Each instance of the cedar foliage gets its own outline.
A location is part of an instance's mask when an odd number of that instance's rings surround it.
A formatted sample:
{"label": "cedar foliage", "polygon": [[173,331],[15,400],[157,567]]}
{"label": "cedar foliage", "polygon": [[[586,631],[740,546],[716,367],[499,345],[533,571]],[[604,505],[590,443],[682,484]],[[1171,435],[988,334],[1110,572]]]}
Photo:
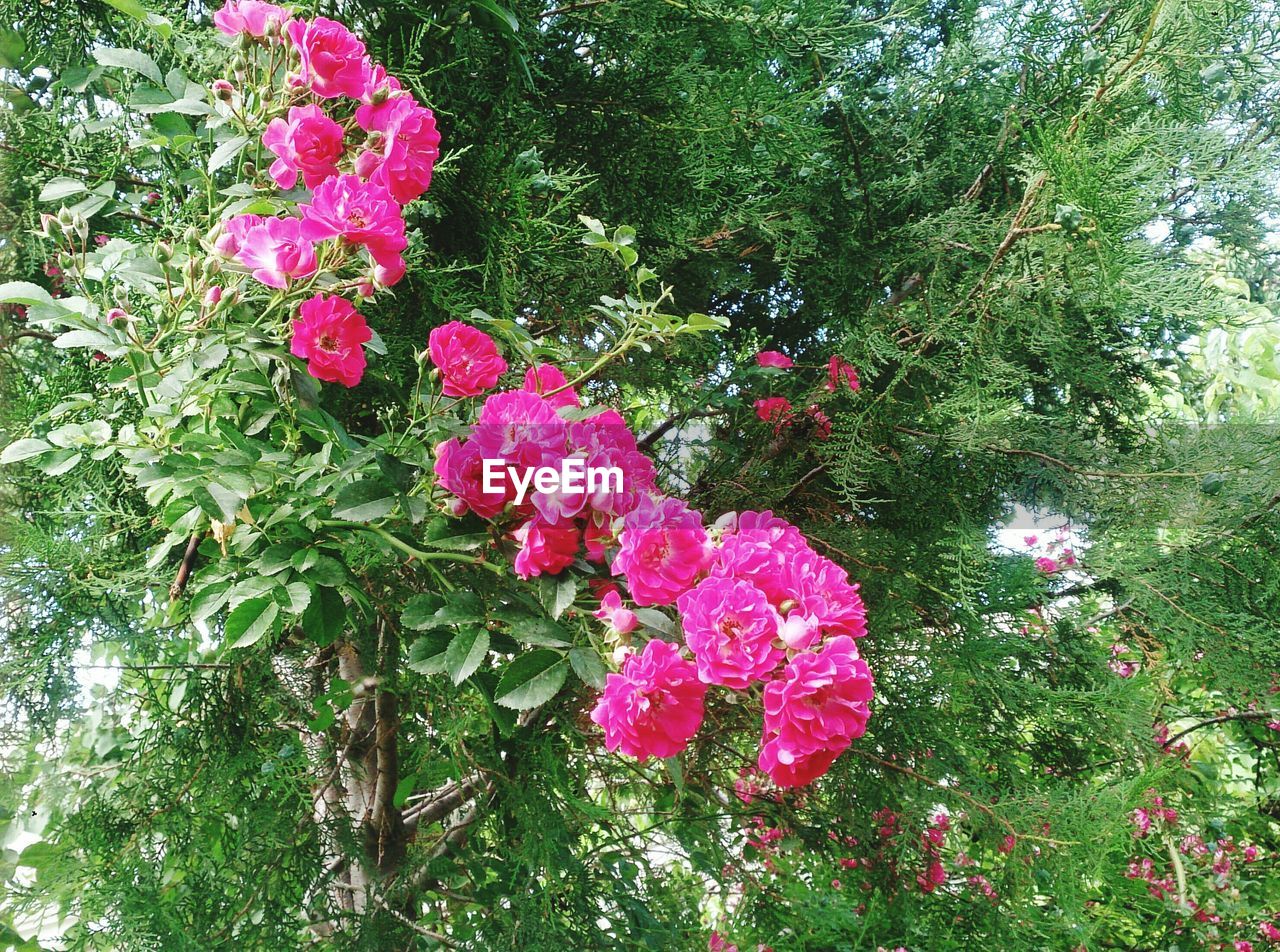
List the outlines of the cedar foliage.
{"label": "cedar foliage", "polygon": [[[344,910],[324,863],[329,835],[353,858],[365,848],[352,828],[311,823],[311,791],[324,767],[306,741],[313,698],[329,689],[296,643],[218,667],[217,631],[158,614],[182,551],[147,565],[165,529],[111,458],[51,476],[20,465],[2,470],[0,669],[6,686],[0,939],[22,948],[33,912],[58,909],[66,948],[432,948],[432,932],[466,949],[704,948],[713,926],[744,948],[1173,948],[1180,916],[1123,873],[1135,855],[1164,860],[1163,844],[1137,843],[1129,816],[1153,787],[1179,806],[1183,828],[1280,849],[1280,768],[1271,681],[1280,666],[1280,484],[1274,424],[1242,399],[1202,409],[1205,390],[1277,387],[1274,273],[1277,14],[1265,3],[1208,0],[1087,3],[594,0],[558,5],[356,0],[335,10],[438,115],[446,153],[416,220],[410,277],[370,315],[389,351],[360,390],[324,393],[324,406],[354,435],[377,435],[414,383],[413,356],[432,327],[478,309],[521,321],[553,352],[580,359],[598,345],[591,303],[620,287],[618,270],[581,249],[577,213],[635,227],[646,262],[675,286],[678,308],[729,316],[731,331],[605,368],[588,392],[624,411],[637,431],[669,426],[655,443],[665,480],[706,512],[774,508],[863,583],[877,696],[870,732],[806,795],[742,804],[731,784],[754,759],[757,726],[735,705],[719,704],[679,765],[637,765],[603,752],[583,685],[567,688],[523,725],[500,730],[480,689],[399,668],[401,772],[424,795],[480,770],[490,783],[415,835],[379,904]],[[45,281],[37,193],[53,174],[114,183],[115,214],[94,218],[94,230],[144,241],[179,238],[201,196],[181,185],[182,156],[134,144],[141,130],[106,105],[130,82],[117,72],[84,81],[94,45],[146,48],[160,64],[200,78],[221,58],[200,5],[148,3],[173,23],[168,39],[129,15],[133,3],[1,3],[7,107],[0,111],[0,278]],[[0,425],[8,442],[71,395],[105,393],[109,369],[78,351],[54,351],[10,312],[0,319]],[[1194,930],[1197,942],[1251,938],[1274,908],[1275,864],[1264,862],[1218,896],[1205,875],[1188,884],[1224,921]],[[1083,568],[1046,577],[996,533],[1027,510],[1073,525]],[[438,583],[371,544],[342,553],[371,602],[393,614]],[[954,866],[950,887],[923,894],[918,830],[941,807],[958,817],[947,860],[963,849],[999,895],[985,900]],[[1249,365],[1259,379],[1217,377],[1191,346],[1213,327],[1238,336],[1270,314],[1273,344]],[[835,432],[773,434],[750,410],[759,395],[818,396]],[[856,364],[862,390],[826,396],[816,390],[832,352]],[[788,831],[767,874],[746,835],[757,815]],[[1177,733],[1211,718],[1182,759],[1151,741],[1157,723]],[[787,351],[801,367],[786,377],[749,369],[762,345]],[[1142,660],[1132,679],[1107,670],[1115,640]],[[449,584],[498,597],[494,581],[450,569]],[[881,838],[880,809],[900,813],[903,836]],[[854,854],[877,858],[862,874],[835,864]],[[348,636],[368,646],[374,625]]]}

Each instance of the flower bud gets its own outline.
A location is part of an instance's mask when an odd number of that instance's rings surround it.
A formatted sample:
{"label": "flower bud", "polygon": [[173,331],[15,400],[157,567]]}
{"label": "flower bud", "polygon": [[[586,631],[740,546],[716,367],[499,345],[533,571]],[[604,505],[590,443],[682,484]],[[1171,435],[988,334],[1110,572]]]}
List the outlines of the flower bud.
{"label": "flower bud", "polygon": [[215,81],[210,85],[216,99],[223,102],[231,102],[234,97],[235,89],[233,85],[228,81],[224,79],[220,79]]}
{"label": "flower bud", "polygon": [[41,223],[41,234],[46,238],[52,239],[56,236],[59,226],[57,216],[47,213],[42,213],[40,217]]}
{"label": "flower bud", "polygon": [[114,298],[120,307],[127,307],[129,300],[128,292],[127,288],[122,285],[117,285],[114,291]]}
{"label": "flower bud", "polygon": [[375,292],[373,283],[367,280],[359,283],[356,290],[359,295],[364,298],[372,298]]}
{"label": "flower bud", "polygon": [[131,319],[126,311],[119,307],[113,307],[107,311],[105,318],[108,324],[126,323]]}
{"label": "flower bud", "polygon": [[206,278],[210,278],[222,271],[222,262],[216,257],[210,257],[205,259],[203,267],[203,273]]}
{"label": "flower bud", "polygon": [[73,220],[73,214],[67,207],[62,206],[57,214],[57,221],[64,229],[72,224]]}
{"label": "flower bud", "polygon": [[144,204],[148,205],[152,205],[159,201],[161,196],[157,191],[152,191],[147,193],[144,199]]}
{"label": "flower bud", "polygon": [[156,244],[156,258],[161,263],[167,263],[172,260],[174,253],[174,249],[170,243],[161,241]]}
{"label": "flower bud", "polygon": [[217,306],[222,298],[222,289],[219,285],[214,285],[207,290],[204,296],[204,306],[211,309]]}
{"label": "flower bud", "polygon": [[193,247],[198,245],[200,236],[199,230],[193,225],[184,230],[183,241],[188,245]]}
{"label": "flower bud", "polygon": [[254,178],[257,174],[257,168],[255,163],[247,161],[243,165],[243,173],[246,178]]}
{"label": "flower bud", "polygon": [[87,219],[79,213],[75,213],[72,217],[72,227],[82,242],[88,240],[89,230],[89,224]]}
{"label": "flower bud", "polygon": [[378,87],[373,93],[371,97],[371,101],[373,105],[380,105],[386,102],[390,97],[391,91],[389,85],[385,84]]}

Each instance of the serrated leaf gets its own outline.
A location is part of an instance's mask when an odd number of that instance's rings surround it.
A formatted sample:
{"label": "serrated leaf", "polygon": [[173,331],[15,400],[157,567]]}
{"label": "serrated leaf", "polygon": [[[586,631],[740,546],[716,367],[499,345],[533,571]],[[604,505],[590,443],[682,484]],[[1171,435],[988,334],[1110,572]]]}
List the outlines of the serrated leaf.
{"label": "serrated leaf", "polygon": [[115,342],[111,338],[100,332],[88,330],[71,330],[59,335],[52,343],[55,348],[62,349],[67,349],[85,347],[99,350],[115,347]]}
{"label": "serrated leaf", "polygon": [[231,162],[248,143],[250,139],[246,136],[235,136],[218,146],[211,155],[208,161],[207,170],[211,175]]}
{"label": "serrated leaf", "polygon": [[160,85],[164,80],[163,74],[153,59],[148,55],[136,49],[100,48],[93,51],[94,58],[102,66],[124,68],[141,74]]}
{"label": "serrated leaf", "polygon": [[567,572],[557,576],[540,576],[538,582],[538,593],[539,599],[550,616],[557,620],[573,602],[576,595],[577,579]]}
{"label": "serrated leaf", "polygon": [[344,487],[338,494],[332,512],[334,518],[358,522],[367,522],[386,516],[395,506],[395,494],[376,480],[361,480]]}
{"label": "serrated leaf", "polygon": [[347,608],[342,596],[335,588],[321,587],[314,591],[301,620],[301,627],[308,640],[322,647],[331,643],[342,634],[347,622]]}
{"label": "serrated leaf", "polygon": [[444,605],[433,616],[433,623],[438,626],[482,623],[486,614],[481,600],[475,593],[467,591],[451,592],[447,597]]}
{"label": "serrated leaf", "polygon": [[524,615],[506,614],[499,617],[508,624],[511,636],[524,643],[542,647],[568,647],[572,639],[567,631],[551,619]]}
{"label": "serrated leaf", "polygon": [[468,626],[460,629],[450,642],[444,654],[444,666],[456,686],[473,674],[483,660],[489,650],[490,638],[488,631],[480,626]]}
{"label": "serrated leaf", "polygon": [[240,494],[216,481],[211,481],[205,485],[196,487],[192,492],[192,498],[210,517],[229,524],[235,520],[236,514],[244,503],[244,498]]}
{"label": "serrated leaf", "polygon": [[608,670],[599,655],[593,648],[585,647],[574,647],[568,652],[568,657],[573,670],[584,683],[598,690],[605,688]]}
{"label": "serrated leaf", "polygon": [[401,623],[404,627],[416,630],[424,630],[435,626],[434,615],[444,605],[444,598],[434,593],[414,596],[406,604],[401,614]]}
{"label": "serrated leaf", "polygon": [[259,597],[245,601],[229,614],[225,626],[225,636],[233,649],[249,647],[257,643],[265,635],[275,627],[280,609],[275,600],[269,597]]}
{"label": "serrated leaf", "polygon": [[445,671],[445,654],[451,642],[450,636],[443,632],[431,632],[416,640],[410,647],[407,665],[410,669],[422,674],[437,674]]}
{"label": "serrated leaf", "polygon": [[496,704],[518,710],[523,710],[539,706],[554,697],[566,679],[569,665],[564,656],[558,652],[547,649],[539,649],[515,658],[506,668],[497,686],[494,699]]}
{"label": "serrated leaf", "polygon": [[659,632],[664,635],[674,637],[676,633],[675,624],[664,614],[656,609],[648,608],[636,608],[634,611],[638,620],[646,627]]}
{"label": "serrated leaf", "polygon": [[0,454],[0,465],[7,465],[27,460],[45,454],[54,448],[45,440],[34,438],[27,438],[16,441],[5,448]]}

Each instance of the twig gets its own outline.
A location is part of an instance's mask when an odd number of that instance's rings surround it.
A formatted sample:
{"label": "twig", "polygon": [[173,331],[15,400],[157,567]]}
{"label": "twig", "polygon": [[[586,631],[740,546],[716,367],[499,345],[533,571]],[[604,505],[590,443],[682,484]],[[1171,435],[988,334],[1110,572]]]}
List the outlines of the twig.
{"label": "twig", "polygon": [[1268,719],[1275,716],[1270,712],[1242,712],[1234,714],[1222,715],[1203,720],[1169,737],[1161,746],[1167,749],[1179,740],[1193,732],[1210,725],[1235,721],[1247,721]]}

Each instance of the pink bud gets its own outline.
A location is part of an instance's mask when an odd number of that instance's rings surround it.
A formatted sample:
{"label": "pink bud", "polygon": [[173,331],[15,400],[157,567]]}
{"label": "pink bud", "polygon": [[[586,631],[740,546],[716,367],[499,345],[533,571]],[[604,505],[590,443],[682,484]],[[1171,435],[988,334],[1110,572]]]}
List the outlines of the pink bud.
{"label": "pink bud", "polygon": [[222,298],[222,287],[215,285],[207,290],[204,297],[204,305],[209,308],[213,308],[219,303]]}

